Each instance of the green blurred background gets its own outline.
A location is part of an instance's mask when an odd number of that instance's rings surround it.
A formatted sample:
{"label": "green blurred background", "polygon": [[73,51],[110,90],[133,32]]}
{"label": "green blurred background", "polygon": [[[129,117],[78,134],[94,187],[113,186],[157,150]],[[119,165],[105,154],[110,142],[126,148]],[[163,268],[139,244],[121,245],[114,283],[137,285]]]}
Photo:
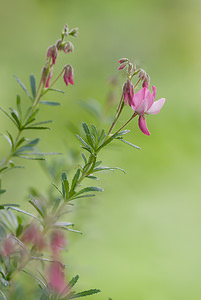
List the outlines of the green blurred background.
{"label": "green blurred background", "polygon": [[[41,119],[54,119],[51,132],[41,134],[41,142],[40,146],[42,151],[66,151],[66,147],[79,150],[79,143],[66,126],[69,121],[76,125],[83,121],[94,122],[93,118],[80,107],[77,100],[97,99],[100,103],[104,103],[108,90],[107,80],[109,76],[117,74],[118,58],[127,57],[136,62],[151,75],[151,84],[157,87],[157,99],[164,97],[168,100],[159,115],[147,117],[147,123],[152,136],[148,137],[139,132],[136,119],[128,126],[131,131],[127,139],[143,149],[139,151],[123,144],[109,147],[101,154],[105,165],[122,167],[127,171],[127,175],[117,172],[100,175],[99,186],[104,187],[105,192],[90,201],[79,203],[70,218],[74,219],[77,228],[84,232],[83,236],[69,234],[69,250],[66,256],[68,277],[80,273],[80,288],[100,288],[103,293],[89,298],[100,300],[110,297],[115,300],[129,299],[148,300],[174,300],[201,299],[201,198],[200,194],[201,132],[200,112],[201,106],[200,91],[201,61],[200,57],[201,43],[201,0],[140,0],[109,1],[77,0],[19,0],[1,1],[0,20],[0,87],[1,107],[7,108],[14,105],[16,92],[24,95],[12,75],[16,75],[28,86],[29,73],[33,73],[39,78],[41,70],[46,58],[46,49],[58,39],[64,24],[68,23],[70,28],[79,27],[80,37],[74,40],[75,50],[73,54],[59,58],[58,67],[68,63],[73,65],[75,72],[75,86],[65,88],[63,82],[58,83],[58,88],[64,88],[66,92],[65,96],[51,96],[53,100],[60,100],[63,106],[57,108],[41,107]],[[27,162],[25,170],[14,171],[4,177],[4,186],[8,191],[3,200],[13,202],[21,201],[23,207],[27,207],[28,188],[35,185],[43,194],[50,182],[38,164]],[[2,113],[0,119],[0,131],[4,133],[8,126],[14,132],[8,121]],[[1,137],[0,155],[4,156],[9,147]],[[119,125],[131,114],[128,109]],[[119,94],[124,78],[120,77]],[[68,157],[69,165],[73,162]]]}

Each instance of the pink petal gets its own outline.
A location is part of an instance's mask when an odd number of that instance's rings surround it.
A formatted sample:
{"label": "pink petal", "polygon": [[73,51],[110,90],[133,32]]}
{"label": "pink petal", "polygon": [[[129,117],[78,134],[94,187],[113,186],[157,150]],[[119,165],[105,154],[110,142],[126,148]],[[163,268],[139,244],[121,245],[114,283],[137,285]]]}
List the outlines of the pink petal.
{"label": "pink petal", "polygon": [[143,115],[146,111],[147,105],[146,99],[142,100],[142,101],[136,110],[136,111],[139,115]]}
{"label": "pink petal", "polygon": [[139,105],[140,105],[142,101],[145,97],[145,94],[146,88],[143,88],[135,94],[134,99],[134,105],[136,109],[137,109]]}
{"label": "pink petal", "polygon": [[153,91],[152,95],[153,99],[153,102],[155,100],[156,92],[156,87],[154,86],[152,86]]}
{"label": "pink petal", "polygon": [[148,109],[149,111],[149,109],[153,104],[155,98],[153,98],[153,94],[150,93],[152,92],[148,91],[150,90],[146,88],[145,92],[145,96],[146,102],[145,113]]}
{"label": "pink petal", "polygon": [[148,129],[146,124],[146,120],[144,116],[140,116],[138,122],[139,127],[140,129],[144,134],[149,136],[150,134],[149,130]]}
{"label": "pink petal", "polygon": [[162,98],[157,101],[155,101],[151,107],[147,112],[147,114],[158,114],[163,106],[165,102],[165,98]]}

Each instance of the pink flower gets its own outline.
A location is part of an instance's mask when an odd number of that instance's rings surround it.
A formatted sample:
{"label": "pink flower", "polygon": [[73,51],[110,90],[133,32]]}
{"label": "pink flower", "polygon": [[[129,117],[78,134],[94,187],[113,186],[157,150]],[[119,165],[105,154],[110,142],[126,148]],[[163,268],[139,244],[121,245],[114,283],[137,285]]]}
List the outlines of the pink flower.
{"label": "pink flower", "polygon": [[66,240],[64,235],[61,231],[57,230],[58,231],[54,231],[51,238],[51,249],[54,256],[57,256],[61,250],[65,247],[66,243]]}
{"label": "pink flower", "polygon": [[147,89],[149,88],[144,87],[139,91],[136,93],[130,106],[131,106],[134,111],[139,115],[139,119],[138,124],[140,129],[144,134],[149,135],[150,135],[149,131],[146,124],[145,114],[158,114],[163,106],[166,99],[162,98],[157,101],[155,101],[156,91],[156,87],[154,86],[151,88],[153,89],[153,93],[152,93]]}
{"label": "pink flower", "polygon": [[53,45],[49,47],[47,51],[47,58],[48,60],[50,56],[52,59],[53,64],[55,64],[57,56],[58,50],[56,46],[54,45]]}
{"label": "pink flower", "polygon": [[68,286],[65,281],[65,275],[64,277],[63,267],[61,263],[56,261],[52,263],[48,271],[49,282],[50,288],[54,290],[56,293],[60,294],[64,294],[67,292],[68,288]]}
{"label": "pink flower", "polygon": [[24,244],[32,243],[39,251],[43,249],[45,246],[45,242],[42,234],[38,227],[34,224],[31,224],[24,232],[21,239]]}
{"label": "pink flower", "polygon": [[126,106],[128,101],[129,103],[130,107],[132,103],[134,98],[134,87],[129,79],[127,79],[127,81],[123,86],[123,96],[125,100],[125,104]]}
{"label": "pink flower", "polygon": [[13,239],[11,235],[8,235],[4,241],[3,242],[1,252],[2,257],[8,257],[13,253],[15,252],[16,248],[15,240]]}
{"label": "pink flower", "polygon": [[66,65],[65,67],[64,74],[63,79],[64,77],[64,82],[65,82],[67,86],[69,82],[72,86],[74,84],[73,77],[73,69],[71,65]]}

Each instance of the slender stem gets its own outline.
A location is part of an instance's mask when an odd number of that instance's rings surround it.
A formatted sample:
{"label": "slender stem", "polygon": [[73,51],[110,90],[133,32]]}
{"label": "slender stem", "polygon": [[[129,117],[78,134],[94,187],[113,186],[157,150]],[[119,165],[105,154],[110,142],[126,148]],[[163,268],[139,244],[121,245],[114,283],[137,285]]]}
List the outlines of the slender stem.
{"label": "slender stem", "polygon": [[114,135],[121,131],[134,117],[138,114],[135,112],[134,113],[128,121],[119,129],[112,135]]}
{"label": "slender stem", "polygon": [[53,86],[63,73],[65,69],[65,66],[57,77],[49,87],[49,88],[48,87],[47,91]]}
{"label": "slender stem", "polygon": [[134,88],[135,89],[141,80],[141,78],[140,78],[135,85]]}
{"label": "slender stem", "polygon": [[122,111],[124,104],[123,100],[124,96],[123,98],[123,92],[121,98],[121,99],[117,109],[116,115],[112,124],[109,130],[107,135],[109,135],[111,132],[119,117]]}

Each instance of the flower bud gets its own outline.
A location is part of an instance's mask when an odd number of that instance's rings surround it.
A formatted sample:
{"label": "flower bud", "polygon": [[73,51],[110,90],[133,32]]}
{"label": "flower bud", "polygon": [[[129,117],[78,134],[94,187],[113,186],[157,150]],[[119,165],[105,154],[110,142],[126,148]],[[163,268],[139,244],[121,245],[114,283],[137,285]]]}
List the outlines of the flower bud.
{"label": "flower bud", "polygon": [[42,70],[42,75],[41,78],[44,85],[47,77],[47,66],[44,66]]}
{"label": "flower bud", "polygon": [[63,32],[65,36],[68,36],[68,26],[67,23],[64,27],[64,28]]}
{"label": "flower bud", "polygon": [[56,46],[54,45],[53,45],[49,47],[47,51],[47,58],[48,60],[50,56],[52,59],[53,64],[55,64],[57,56],[58,51]]}
{"label": "flower bud", "polygon": [[64,77],[64,82],[66,83],[67,87],[69,82],[72,86],[74,84],[73,77],[73,69],[71,65],[66,65],[65,67],[64,74],[63,79]]}
{"label": "flower bud", "polygon": [[67,42],[63,45],[63,48],[62,48],[65,53],[73,52],[74,48],[73,44],[69,41]]}
{"label": "flower bud", "polygon": [[142,86],[148,88],[149,88],[150,80],[150,76],[147,74],[146,73],[145,79],[143,81]]}
{"label": "flower bud", "polygon": [[73,28],[73,29],[69,31],[69,35],[70,35],[74,37],[78,37],[79,32],[78,28]]}
{"label": "flower bud", "polygon": [[118,69],[119,70],[121,70],[125,68],[127,64],[127,62],[123,63],[122,63]]}
{"label": "flower bud", "polygon": [[21,239],[22,240],[24,244],[26,244],[30,243],[34,245],[39,251],[43,249],[45,245],[45,242],[42,234],[38,227],[34,224],[31,224],[24,232]]}
{"label": "flower bud", "polygon": [[130,80],[128,78],[127,81],[123,86],[123,96],[125,101],[125,105],[127,105],[128,101],[129,103],[130,107],[132,103],[134,98],[134,87]]}
{"label": "flower bud", "polygon": [[59,50],[61,50],[60,47],[61,49],[62,39],[59,39],[56,43],[56,48]]}
{"label": "flower bud", "polygon": [[125,63],[130,61],[126,58],[123,58],[118,61],[120,64]]}

